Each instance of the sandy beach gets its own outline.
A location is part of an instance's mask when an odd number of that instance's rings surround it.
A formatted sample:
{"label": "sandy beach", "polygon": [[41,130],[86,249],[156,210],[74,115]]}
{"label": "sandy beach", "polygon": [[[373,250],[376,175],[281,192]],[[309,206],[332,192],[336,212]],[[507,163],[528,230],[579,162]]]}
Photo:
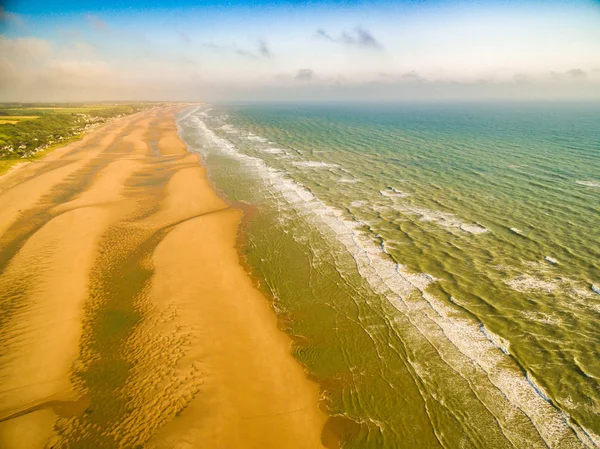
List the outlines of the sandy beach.
{"label": "sandy beach", "polygon": [[161,108],[139,113],[113,122],[75,142],[0,178],[0,371],[0,448],[88,447],[217,448],[319,448],[327,416],[318,407],[319,387],[306,378],[303,368],[291,355],[291,339],[280,330],[268,299],[259,292],[241,264],[235,245],[242,214],[215,194],[196,155],[190,154],[178,137],[174,115],[178,108]]}

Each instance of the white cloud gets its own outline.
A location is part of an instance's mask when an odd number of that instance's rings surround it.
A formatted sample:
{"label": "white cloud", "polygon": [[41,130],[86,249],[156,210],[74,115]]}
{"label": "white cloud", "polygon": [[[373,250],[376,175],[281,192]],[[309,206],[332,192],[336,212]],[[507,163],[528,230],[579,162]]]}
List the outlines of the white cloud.
{"label": "white cloud", "polygon": [[318,39],[322,39],[330,42],[339,43],[351,46],[354,46],[366,49],[374,49],[378,50],[382,48],[382,46],[378,40],[374,36],[371,32],[361,27],[355,27],[349,31],[343,31],[339,37],[335,38],[333,36],[323,29],[318,29],[315,33],[315,37]]}
{"label": "white cloud", "polygon": [[48,58],[52,53],[52,47],[49,42],[41,39],[29,37],[9,38],[0,35],[0,54],[6,58],[13,61],[29,61],[33,63]]}
{"label": "white cloud", "polygon": [[88,44],[75,42],[66,46],[55,49],[52,44],[44,40],[36,38],[9,38],[0,36],[0,79],[2,83],[0,94],[4,100],[26,100],[47,99],[55,93],[62,95],[66,92],[70,98],[75,97],[83,93],[87,95],[87,90],[92,89],[112,87],[119,84],[118,78],[108,63],[93,57],[94,49]]}
{"label": "white cloud", "polygon": [[102,87],[114,85],[117,80],[114,73],[106,62],[102,61],[84,60],[59,60],[50,61],[38,74],[35,80],[39,84],[48,88],[70,88],[77,89],[83,87],[89,88],[94,87]]}
{"label": "white cloud", "polygon": [[[427,28],[426,33],[408,23],[401,29],[367,23],[364,28],[354,28],[350,25],[325,23],[318,33],[319,39],[311,35],[312,23],[286,31],[263,28],[259,31],[242,35],[227,29],[219,33],[190,26],[183,35],[176,27],[168,33],[154,34],[142,27],[123,30],[115,25],[110,30],[105,22],[94,16],[86,16],[86,20],[94,30],[66,36],[57,32],[56,41],[27,37],[11,38],[0,36],[0,100],[51,100],[151,98],[198,99],[277,99],[369,99],[394,100],[424,98],[600,98],[600,58],[591,50],[598,46],[592,38],[581,50],[569,53],[549,47],[549,55],[526,59],[529,48],[514,44],[516,38],[502,46],[483,31],[477,45],[464,45],[466,37],[446,28],[443,37],[435,35],[436,27]],[[501,58],[510,49],[520,58]],[[566,55],[563,59],[553,57],[559,53]],[[487,55],[483,60],[479,58],[481,51]],[[331,34],[327,30],[340,30]]]}
{"label": "white cloud", "polygon": [[300,69],[296,74],[295,79],[301,81],[310,81],[314,79],[315,77],[315,72],[311,69]]}

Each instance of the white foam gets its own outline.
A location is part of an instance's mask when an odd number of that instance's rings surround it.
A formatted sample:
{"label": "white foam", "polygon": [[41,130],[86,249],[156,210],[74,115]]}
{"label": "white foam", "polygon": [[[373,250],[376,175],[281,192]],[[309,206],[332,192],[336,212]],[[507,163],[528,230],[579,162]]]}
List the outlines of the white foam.
{"label": "white foam", "polygon": [[600,188],[600,182],[594,181],[576,181],[577,184],[585,186],[590,187]]}
{"label": "white foam", "polygon": [[480,328],[481,331],[488,340],[489,340],[496,346],[504,353],[508,355],[509,353],[510,342],[507,340],[490,331],[482,324]]}
{"label": "white foam", "polygon": [[220,129],[230,134],[236,134],[239,132],[235,129],[234,129],[232,125],[228,124],[224,125],[220,128]]}
{"label": "white foam", "polygon": [[309,168],[313,169],[330,168],[338,168],[341,166],[337,164],[336,164],[317,161],[298,161],[293,163],[295,166]]}
{"label": "white foam", "polygon": [[482,226],[478,224],[468,224],[462,223],[459,228],[463,231],[472,234],[482,234],[488,232],[488,229],[487,229]]}
{"label": "white foam", "polygon": [[388,187],[386,190],[382,190],[381,189],[380,194],[385,197],[396,198],[404,198],[410,196],[409,194],[396,189],[392,187]]}
{"label": "white foam", "polygon": [[266,139],[260,136],[254,134],[250,132],[249,134],[248,132],[247,138],[248,140],[257,142],[266,143],[268,142],[268,139]]}
{"label": "white foam", "polygon": [[[566,447],[574,443],[571,432],[562,415],[540,396],[534,387],[515,367],[508,369],[510,359],[497,347],[508,349],[508,343],[500,337],[483,331],[479,325],[471,320],[459,317],[456,308],[424,291],[436,279],[424,273],[412,273],[388,256],[384,241],[380,247],[360,231],[363,223],[345,218],[342,211],[327,205],[317,198],[305,187],[293,180],[287,173],[272,169],[263,160],[240,152],[234,145],[212,132],[198,115],[193,119],[208,143],[218,151],[248,165],[267,185],[273,188],[297,211],[326,234],[332,233],[353,258],[359,273],[375,292],[385,296],[400,313],[406,316],[424,338],[433,345],[447,364],[461,377],[468,378],[473,372],[472,366],[476,365],[485,372],[491,384],[500,390],[507,403],[506,408],[490,403],[485,406],[502,415],[500,422],[505,424],[509,430],[517,408],[527,415],[544,441],[551,447]],[[414,208],[405,210],[420,215],[423,219],[459,228],[465,224],[451,214]],[[465,225],[466,232],[479,231],[468,227],[480,225]],[[457,350],[460,357],[452,356],[451,352]],[[478,396],[485,403],[487,396]]]}
{"label": "white foam", "polygon": [[286,153],[285,150],[284,150],[280,148],[273,147],[269,148],[263,149],[261,151],[265,153],[274,154],[284,154]]}
{"label": "white foam", "polygon": [[[563,276],[556,277],[555,269],[542,262],[525,262],[522,264],[534,273],[522,272],[511,279],[502,281],[508,286],[514,290],[522,293],[535,292],[539,292],[549,294],[554,293],[558,293],[569,296],[571,300],[564,306],[579,308],[600,310],[599,305],[585,300],[593,298],[593,293],[579,280]],[[560,263],[555,259],[551,259],[555,262],[547,261],[553,265]]]}
{"label": "white foam", "polygon": [[403,205],[397,207],[402,212],[419,216],[422,221],[428,222],[432,222],[446,228],[456,228],[471,234],[482,234],[488,232],[488,229],[478,224],[470,223],[465,223],[459,219],[456,215],[449,213],[414,206],[407,205]]}
{"label": "white foam", "polygon": [[552,293],[557,289],[558,285],[556,281],[550,281],[528,274],[523,274],[505,282],[507,285],[518,292],[541,291],[547,293]]}
{"label": "white foam", "polygon": [[521,311],[521,315],[523,315],[528,320],[547,325],[559,325],[561,324],[559,319],[545,313],[536,311],[526,310],[528,311]]}

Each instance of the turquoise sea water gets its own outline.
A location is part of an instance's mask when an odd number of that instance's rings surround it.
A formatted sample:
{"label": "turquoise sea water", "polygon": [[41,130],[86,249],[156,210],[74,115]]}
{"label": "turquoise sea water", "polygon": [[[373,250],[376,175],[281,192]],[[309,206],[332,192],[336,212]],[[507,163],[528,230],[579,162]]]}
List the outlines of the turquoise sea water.
{"label": "turquoise sea water", "polygon": [[202,156],[214,185],[226,198],[256,206],[257,213],[250,214],[244,230],[242,250],[254,275],[271,298],[285,328],[295,338],[295,354],[323,390],[323,403],[333,418],[329,424],[349,448],[409,448],[600,447],[600,105],[596,104],[549,104],[277,105],[197,106],[184,111],[179,117],[180,133],[190,148]]}

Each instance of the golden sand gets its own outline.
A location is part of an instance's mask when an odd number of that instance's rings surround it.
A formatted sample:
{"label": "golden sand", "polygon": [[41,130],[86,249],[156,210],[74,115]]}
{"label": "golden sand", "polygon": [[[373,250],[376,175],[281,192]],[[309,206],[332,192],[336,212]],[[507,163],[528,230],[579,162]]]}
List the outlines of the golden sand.
{"label": "golden sand", "polygon": [[302,368],[290,354],[291,340],[277,328],[277,317],[241,266],[235,245],[242,212],[229,206],[212,190],[197,156],[189,154],[177,134],[173,107],[147,111],[121,119],[0,180],[0,444],[1,448],[92,447],[216,448],[322,448],[321,435],[327,416],[318,409],[319,387],[307,379]]}

